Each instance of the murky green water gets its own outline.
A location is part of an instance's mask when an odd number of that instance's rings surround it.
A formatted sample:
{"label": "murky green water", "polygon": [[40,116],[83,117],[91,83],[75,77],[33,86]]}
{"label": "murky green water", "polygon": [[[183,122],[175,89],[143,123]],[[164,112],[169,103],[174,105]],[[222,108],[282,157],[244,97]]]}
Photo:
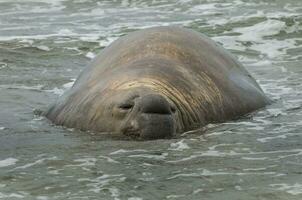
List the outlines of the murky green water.
{"label": "murky green water", "polygon": [[[302,1],[298,0],[151,0],[115,0],[111,1],[81,0],[0,0],[0,199],[35,199],[40,200],[73,199],[127,199],[131,200],[152,199],[193,199],[218,200],[222,199],[243,200],[300,200],[302,196],[302,27]],[[115,140],[54,126],[44,119],[34,114],[34,109],[44,109],[69,87],[80,72],[101,49],[117,38],[131,31],[156,25],[180,25],[205,33],[234,53],[258,81],[267,94],[275,103],[245,119],[222,124],[209,126],[205,134],[188,135],[171,140],[161,140],[140,142]]]}

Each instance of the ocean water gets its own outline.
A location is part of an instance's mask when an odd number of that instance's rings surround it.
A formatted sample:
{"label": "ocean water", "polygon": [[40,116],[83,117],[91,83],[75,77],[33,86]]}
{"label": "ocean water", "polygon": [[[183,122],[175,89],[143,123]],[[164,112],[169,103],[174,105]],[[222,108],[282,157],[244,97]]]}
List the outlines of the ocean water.
{"label": "ocean water", "polygon": [[[296,0],[101,0],[0,0],[0,199],[27,199],[32,200],[83,199],[146,200],[150,199],[259,200],[302,200],[302,28],[302,0]],[[70,87],[82,69],[105,47],[117,38],[135,30],[159,25],[177,25],[193,29],[209,36],[235,55],[255,78],[274,103],[246,118],[221,124],[209,125],[204,132],[184,135],[175,139],[150,141],[127,141],[110,139],[52,125],[48,120],[35,114],[36,109],[45,109]]]}

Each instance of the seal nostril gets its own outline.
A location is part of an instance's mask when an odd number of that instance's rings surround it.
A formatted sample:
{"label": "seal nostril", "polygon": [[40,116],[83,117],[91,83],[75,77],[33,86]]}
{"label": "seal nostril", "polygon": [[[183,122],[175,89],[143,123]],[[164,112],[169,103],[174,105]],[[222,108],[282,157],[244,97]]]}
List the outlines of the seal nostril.
{"label": "seal nostril", "polygon": [[173,113],[177,112],[176,111],[176,108],[173,106],[170,107],[170,108]]}

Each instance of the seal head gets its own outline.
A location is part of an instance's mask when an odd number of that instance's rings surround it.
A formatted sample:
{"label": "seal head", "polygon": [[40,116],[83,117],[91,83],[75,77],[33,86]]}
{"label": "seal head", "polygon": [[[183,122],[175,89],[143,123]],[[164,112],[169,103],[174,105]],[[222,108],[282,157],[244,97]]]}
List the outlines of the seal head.
{"label": "seal head", "polygon": [[270,102],[258,84],[236,59],[220,46],[207,37],[194,31],[177,27],[155,27],[134,32],[117,40],[103,50],[80,75],[72,88],[68,91],[45,113],[46,117],[56,124],[87,131],[111,133],[117,135],[125,135],[132,138],[151,139],[168,138],[180,133],[202,127],[209,123],[216,123],[237,118],[262,107]]}

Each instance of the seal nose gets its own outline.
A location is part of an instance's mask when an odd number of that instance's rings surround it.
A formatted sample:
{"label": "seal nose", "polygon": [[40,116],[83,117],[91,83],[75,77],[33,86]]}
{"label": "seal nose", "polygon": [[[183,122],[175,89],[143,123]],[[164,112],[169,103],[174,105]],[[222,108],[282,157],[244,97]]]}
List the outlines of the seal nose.
{"label": "seal nose", "polygon": [[171,110],[170,105],[166,99],[163,96],[155,94],[149,94],[147,95],[142,97],[141,102],[141,111],[142,113],[155,114],[171,114]]}
{"label": "seal nose", "polygon": [[136,104],[138,109],[137,115],[133,115],[133,120],[124,130],[124,134],[127,135],[138,137],[142,139],[152,139],[171,138],[176,131],[176,127],[175,120],[171,106],[167,99],[162,96],[158,94],[148,94],[141,97]]}

